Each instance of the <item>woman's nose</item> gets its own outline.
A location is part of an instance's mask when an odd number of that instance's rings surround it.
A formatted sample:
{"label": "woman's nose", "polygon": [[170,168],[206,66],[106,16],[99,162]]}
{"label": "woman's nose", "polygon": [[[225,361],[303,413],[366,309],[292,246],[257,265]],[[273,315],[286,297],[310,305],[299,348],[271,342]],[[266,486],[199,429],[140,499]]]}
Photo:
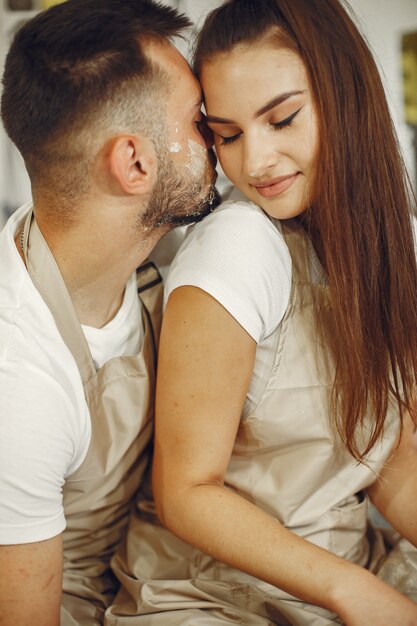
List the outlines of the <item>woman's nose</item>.
{"label": "woman's nose", "polygon": [[245,147],[245,154],[244,158],[245,162],[245,174],[252,178],[260,178],[263,176],[276,165],[278,158],[278,153],[273,147],[264,141],[257,139],[259,140],[247,141]]}

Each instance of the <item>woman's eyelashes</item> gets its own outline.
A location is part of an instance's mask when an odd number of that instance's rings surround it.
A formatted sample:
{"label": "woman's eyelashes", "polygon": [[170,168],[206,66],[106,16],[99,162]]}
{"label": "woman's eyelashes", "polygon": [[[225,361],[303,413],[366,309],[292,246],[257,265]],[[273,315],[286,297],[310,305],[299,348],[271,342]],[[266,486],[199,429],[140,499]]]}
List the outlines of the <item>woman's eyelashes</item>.
{"label": "woman's eyelashes", "polygon": [[228,137],[222,137],[220,134],[219,136],[221,139],[221,145],[227,145],[233,142],[239,137],[241,133],[238,133],[238,134]]}
{"label": "woman's eyelashes", "polygon": [[[290,127],[293,123],[297,116],[299,114],[303,107],[301,107],[282,121],[274,123],[269,123],[275,130],[281,130]],[[238,139],[242,133],[241,132],[234,135],[226,137],[219,134],[215,133],[221,140],[220,145],[224,146],[232,143]]]}
{"label": "woman's eyelashes", "polygon": [[276,123],[271,124],[276,130],[280,130],[287,127],[290,127],[301,110],[302,108],[301,106],[300,108],[288,117],[281,121]]}

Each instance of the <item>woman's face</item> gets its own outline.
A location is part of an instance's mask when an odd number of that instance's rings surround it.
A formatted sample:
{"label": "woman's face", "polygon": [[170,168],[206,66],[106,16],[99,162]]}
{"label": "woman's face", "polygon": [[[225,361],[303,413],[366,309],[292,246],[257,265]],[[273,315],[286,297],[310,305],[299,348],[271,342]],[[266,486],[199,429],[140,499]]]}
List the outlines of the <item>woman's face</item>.
{"label": "woman's face", "polygon": [[228,53],[216,55],[213,59],[203,64],[201,78],[209,126],[214,133],[217,154],[226,175],[246,196],[273,217],[283,219],[291,218],[302,213],[311,201],[308,193],[311,189],[317,144],[317,121],[305,67],[299,56],[288,48],[275,48],[270,44],[256,43],[249,46],[238,46]]}

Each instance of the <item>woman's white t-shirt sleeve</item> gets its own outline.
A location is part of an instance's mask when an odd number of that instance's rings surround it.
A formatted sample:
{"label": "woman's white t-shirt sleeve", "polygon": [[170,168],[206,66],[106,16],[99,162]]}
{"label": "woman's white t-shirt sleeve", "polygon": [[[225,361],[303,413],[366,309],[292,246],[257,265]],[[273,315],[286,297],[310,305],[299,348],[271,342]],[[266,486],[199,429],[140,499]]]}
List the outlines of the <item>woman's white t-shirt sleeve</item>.
{"label": "woman's white t-shirt sleeve", "polygon": [[184,241],[174,260],[167,278],[165,290],[165,303],[174,289],[185,285],[198,287],[211,295],[227,310],[257,343],[267,337],[276,329],[284,314],[288,304],[291,282],[291,259],[286,245],[277,223],[269,219],[259,207],[247,201],[224,203],[202,221],[190,228]]}

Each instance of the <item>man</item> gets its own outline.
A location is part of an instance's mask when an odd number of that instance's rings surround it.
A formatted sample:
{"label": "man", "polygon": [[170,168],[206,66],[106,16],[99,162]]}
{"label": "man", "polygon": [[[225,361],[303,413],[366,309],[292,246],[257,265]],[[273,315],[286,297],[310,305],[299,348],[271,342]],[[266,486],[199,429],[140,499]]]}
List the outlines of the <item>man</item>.
{"label": "man", "polygon": [[36,16],[21,29],[11,47],[5,66],[2,111],[4,126],[24,158],[32,183],[33,207],[24,206],[11,217],[0,237],[0,623],[4,626],[61,626],[101,624],[104,610],[116,591],[108,563],[125,527],[130,503],[149,459],[148,448],[152,427],[154,370],[160,299],[160,277],[146,258],[160,238],[174,226],[198,220],[216,206],[215,172],[201,128],[200,89],[185,60],[169,41],[190,25],[186,17],[151,0],[70,0]]}

